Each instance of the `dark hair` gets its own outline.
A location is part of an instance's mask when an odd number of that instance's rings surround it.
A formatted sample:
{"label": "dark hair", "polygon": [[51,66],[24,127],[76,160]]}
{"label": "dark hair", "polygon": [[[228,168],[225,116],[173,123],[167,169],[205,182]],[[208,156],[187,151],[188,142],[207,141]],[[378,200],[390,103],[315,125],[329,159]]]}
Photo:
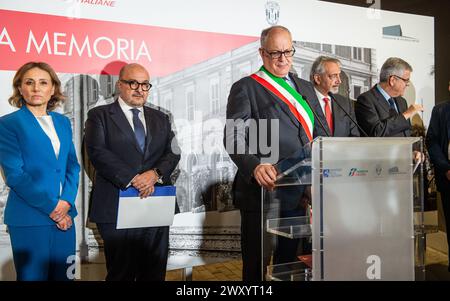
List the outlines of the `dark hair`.
{"label": "dark hair", "polygon": [[47,72],[50,76],[55,89],[54,95],[50,99],[47,105],[47,110],[52,111],[60,104],[65,100],[65,96],[61,93],[61,83],[56,73],[51,66],[44,62],[28,62],[19,68],[15,75],[13,79],[13,95],[7,100],[11,105],[19,108],[23,106],[22,96],[19,90],[20,85],[21,87],[23,77],[25,73],[34,68],[37,68]]}

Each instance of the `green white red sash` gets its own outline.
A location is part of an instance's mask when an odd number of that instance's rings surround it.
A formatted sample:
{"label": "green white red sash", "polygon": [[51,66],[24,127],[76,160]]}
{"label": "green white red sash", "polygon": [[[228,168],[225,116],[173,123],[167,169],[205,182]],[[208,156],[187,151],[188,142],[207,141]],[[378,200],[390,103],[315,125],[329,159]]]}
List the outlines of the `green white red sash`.
{"label": "green white red sash", "polygon": [[309,141],[312,141],[314,122],[314,116],[312,110],[302,96],[283,79],[273,75],[262,66],[259,71],[251,75],[251,77],[275,95],[288,106],[290,111],[300,123],[305,131]]}

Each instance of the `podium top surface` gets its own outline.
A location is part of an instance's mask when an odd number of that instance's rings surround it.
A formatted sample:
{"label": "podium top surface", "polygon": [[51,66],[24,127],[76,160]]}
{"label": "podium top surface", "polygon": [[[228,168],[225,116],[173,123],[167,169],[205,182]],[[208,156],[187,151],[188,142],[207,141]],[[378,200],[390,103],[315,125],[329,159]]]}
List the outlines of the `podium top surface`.
{"label": "podium top surface", "polygon": [[351,137],[353,138],[347,137],[316,137],[313,142],[320,142],[318,141],[327,142],[347,142],[351,143],[372,144],[376,144],[378,145],[383,144],[387,145],[392,144],[413,144],[420,141],[422,139],[419,137]]}

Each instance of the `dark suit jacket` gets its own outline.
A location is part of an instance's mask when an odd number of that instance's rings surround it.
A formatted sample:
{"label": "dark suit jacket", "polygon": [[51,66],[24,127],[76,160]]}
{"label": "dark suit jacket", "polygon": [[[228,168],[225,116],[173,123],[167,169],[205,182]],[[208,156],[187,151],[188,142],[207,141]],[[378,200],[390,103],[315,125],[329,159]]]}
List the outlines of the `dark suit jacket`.
{"label": "dark suit jacket", "polygon": [[436,184],[439,191],[450,191],[450,182],[446,176],[447,171],[450,170],[450,162],[448,158],[448,149],[450,137],[450,103],[449,101],[436,105],[433,109],[429,127],[427,133],[426,139],[428,151],[435,170]]}
{"label": "dark suit jacket", "polygon": [[146,146],[144,154],[140,149],[131,126],[117,101],[111,104],[94,108],[89,111],[85,127],[85,138],[87,153],[95,169],[95,179],[91,197],[89,217],[91,221],[98,223],[115,223],[117,219],[118,202],[120,189],[125,189],[135,175],[149,170],[153,168],[159,168],[163,177],[164,184],[170,184],[170,175],[178,163],[180,155],[173,152],[171,144],[174,136],[168,116],[157,110],[144,106],[144,113],[147,131]]}
{"label": "dark suit jacket", "polygon": [[[309,142],[305,132],[300,124],[297,120],[290,112],[288,107],[278,98],[250,77],[245,77],[233,84],[228,100],[226,118],[234,120],[241,119],[245,121],[251,119],[255,120],[259,134],[261,129],[260,124],[257,122],[262,119],[268,120],[267,141],[270,141],[270,137],[271,131],[270,120],[279,120],[279,132],[276,133],[279,139],[279,156],[269,163],[274,164],[290,156]],[[234,205],[242,210],[251,211],[259,211],[261,208],[261,188],[254,179],[253,172],[256,166],[260,164],[265,156],[259,147],[252,152],[250,149],[248,131],[245,136],[237,135],[234,131],[230,131],[227,137],[227,127],[225,127],[224,143],[231,158],[238,168],[233,185]],[[290,74],[300,93],[310,100],[313,96],[314,92],[310,83],[301,79],[294,75]],[[233,147],[227,144],[227,140],[232,141],[234,146],[241,145],[245,145],[245,154],[235,154],[230,151]],[[260,137],[253,137],[259,146]]]}
{"label": "dark suit jacket", "polygon": [[358,123],[365,132],[371,137],[407,137],[411,136],[411,125],[409,121],[401,114],[407,110],[407,101],[402,97],[394,97],[399,113],[391,110],[389,104],[375,86],[373,88],[359,96],[355,105],[355,112]]}
{"label": "dark suit jacket", "polygon": [[[358,128],[355,124],[347,115],[341,108],[341,107],[356,121],[354,110],[351,102],[347,99],[340,95],[336,94],[332,94],[333,99],[331,102],[333,119],[334,131],[332,136],[327,122],[316,93],[315,96],[310,102],[313,109],[321,120],[326,132],[328,136],[339,137],[359,137],[360,135]],[[316,127],[321,127],[321,125],[316,121]],[[325,134],[321,136],[327,136]],[[337,101],[339,105],[336,104]]]}

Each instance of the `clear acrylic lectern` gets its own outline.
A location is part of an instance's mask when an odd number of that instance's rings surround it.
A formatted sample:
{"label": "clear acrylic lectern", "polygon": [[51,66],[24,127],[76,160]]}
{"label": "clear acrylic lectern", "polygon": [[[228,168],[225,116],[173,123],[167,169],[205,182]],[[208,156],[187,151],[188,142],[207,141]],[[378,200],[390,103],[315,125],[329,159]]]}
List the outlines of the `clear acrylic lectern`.
{"label": "clear acrylic lectern", "polygon": [[287,280],[292,281],[317,280],[424,280],[424,262],[423,187],[423,177],[420,158],[422,151],[422,140],[418,138],[325,138],[319,137],[292,156],[275,165],[279,173],[276,188],[272,191],[262,190],[262,264],[265,280]]}

